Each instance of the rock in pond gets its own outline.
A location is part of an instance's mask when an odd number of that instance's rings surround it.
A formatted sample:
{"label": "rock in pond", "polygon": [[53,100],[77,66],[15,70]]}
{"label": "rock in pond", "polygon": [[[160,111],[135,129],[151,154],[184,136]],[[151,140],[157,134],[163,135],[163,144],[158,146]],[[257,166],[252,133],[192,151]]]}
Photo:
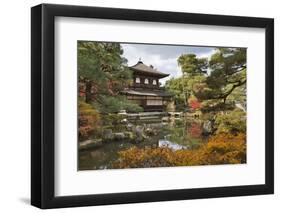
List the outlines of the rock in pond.
{"label": "rock in pond", "polygon": [[102,138],[104,141],[111,140],[113,139],[113,136],[112,129],[106,129],[103,131]]}
{"label": "rock in pond", "polygon": [[113,133],[113,138],[116,140],[121,140],[126,138],[125,133],[121,132],[117,133]]}
{"label": "rock in pond", "polygon": [[145,138],[143,131],[144,131],[144,127],[142,126],[136,126],[135,130],[136,138],[136,142],[140,142],[144,140],[143,139]]}
{"label": "rock in pond", "polygon": [[157,131],[154,129],[149,127],[145,129],[145,134],[149,136],[152,136],[157,134]]}
{"label": "rock in pond", "polygon": [[100,139],[94,139],[85,141],[79,143],[79,150],[84,150],[92,148],[98,147],[102,145],[102,140]]}
{"label": "rock in pond", "polygon": [[169,117],[162,117],[162,122],[169,122]]}

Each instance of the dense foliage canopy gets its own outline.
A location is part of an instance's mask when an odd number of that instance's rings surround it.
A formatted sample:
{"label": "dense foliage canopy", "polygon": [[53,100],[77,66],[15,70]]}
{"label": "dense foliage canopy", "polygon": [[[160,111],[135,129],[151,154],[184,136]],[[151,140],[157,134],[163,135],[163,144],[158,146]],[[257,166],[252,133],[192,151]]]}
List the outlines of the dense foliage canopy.
{"label": "dense foliage canopy", "polygon": [[96,108],[102,112],[117,112],[122,109],[125,109],[133,111],[139,111],[143,110],[135,104],[129,102],[120,95],[120,92],[132,82],[132,74],[126,65],[127,61],[123,56],[122,58],[123,51],[119,43],[82,41],[78,41],[78,65],[79,81],[85,85],[85,102],[94,104]]}
{"label": "dense foliage canopy", "polygon": [[123,56],[122,58],[123,51],[119,43],[83,41],[78,41],[77,45],[78,53],[78,62],[79,88],[79,112],[79,132],[80,140],[89,137],[93,134],[94,131],[100,130],[103,125],[102,122],[106,113],[116,113],[122,110],[126,110],[130,112],[138,112],[143,110],[140,106],[127,100],[120,92],[130,84],[132,80],[132,74],[126,65],[127,61]]}
{"label": "dense foliage canopy", "polygon": [[206,58],[198,58],[193,54],[186,54],[179,56],[178,63],[182,71],[182,76],[178,78],[169,80],[166,84],[166,88],[175,94],[175,101],[179,104],[183,104],[188,108],[188,99],[193,96],[202,102],[207,102],[203,105],[207,107],[221,106],[221,102],[227,106],[227,100],[230,100],[233,105],[235,101],[245,104],[246,88],[246,48],[218,48],[209,60]]}

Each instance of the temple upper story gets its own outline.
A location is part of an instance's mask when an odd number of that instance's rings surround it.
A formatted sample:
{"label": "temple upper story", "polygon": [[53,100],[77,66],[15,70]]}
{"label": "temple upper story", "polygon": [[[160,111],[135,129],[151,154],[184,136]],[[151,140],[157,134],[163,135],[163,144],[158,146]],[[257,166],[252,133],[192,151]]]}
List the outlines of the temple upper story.
{"label": "temple upper story", "polygon": [[133,71],[133,82],[131,86],[132,87],[138,89],[149,89],[156,90],[160,88],[160,84],[159,79],[169,76],[169,74],[163,73],[154,68],[151,64],[150,66],[144,64],[142,61],[138,61],[138,63],[128,68]]}

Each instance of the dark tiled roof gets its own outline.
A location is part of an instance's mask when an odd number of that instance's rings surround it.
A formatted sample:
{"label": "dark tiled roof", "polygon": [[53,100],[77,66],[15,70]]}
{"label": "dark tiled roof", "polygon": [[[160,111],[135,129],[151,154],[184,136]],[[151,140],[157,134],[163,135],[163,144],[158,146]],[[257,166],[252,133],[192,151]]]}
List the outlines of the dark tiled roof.
{"label": "dark tiled roof", "polygon": [[122,92],[125,94],[130,95],[147,96],[153,96],[158,97],[156,96],[165,97],[169,97],[173,96],[169,93],[164,91],[156,90],[158,91],[144,90],[135,90],[129,89]]}
{"label": "dark tiled roof", "polygon": [[133,71],[137,71],[153,75],[161,77],[161,78],[169,76],[169,74],[163,73],[155,69],[151,66],[149,66],[145,65],[142,61],[139,61],[138,63],[130,67]]}

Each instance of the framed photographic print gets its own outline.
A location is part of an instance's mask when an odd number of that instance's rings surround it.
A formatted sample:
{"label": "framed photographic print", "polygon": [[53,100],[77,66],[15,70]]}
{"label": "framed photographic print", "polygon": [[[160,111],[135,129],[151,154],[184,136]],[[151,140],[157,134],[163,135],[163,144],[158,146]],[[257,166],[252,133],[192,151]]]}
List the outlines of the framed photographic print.
{"label": "framed photographic print", "polygon": [[32,84],[31,197],[32,205],[42,208],[52,208],[190,199],[267,194],[273,194],[274,187],[274,20],[267,18],[260,18],[123,9],[42,4],[31,8],[32,67]]}

